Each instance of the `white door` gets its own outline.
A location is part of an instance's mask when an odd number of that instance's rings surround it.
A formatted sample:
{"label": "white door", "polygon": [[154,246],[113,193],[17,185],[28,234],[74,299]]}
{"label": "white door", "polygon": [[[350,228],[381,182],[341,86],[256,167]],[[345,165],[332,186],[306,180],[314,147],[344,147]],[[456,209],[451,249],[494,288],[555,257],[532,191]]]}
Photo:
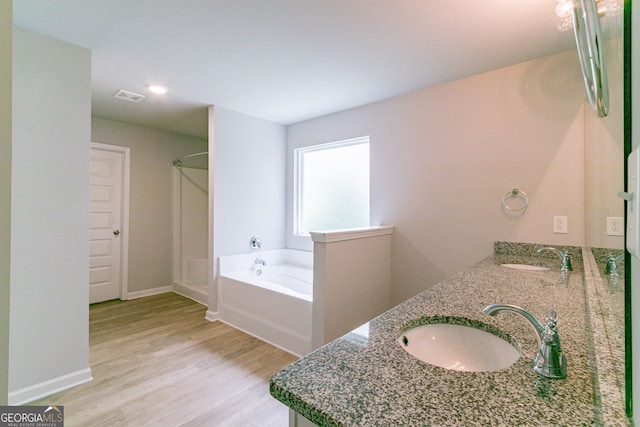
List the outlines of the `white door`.
{"label": "white door", "polygon": [[122,189],[123,181],[123,153],[120,152],[91,148],[90,210],[90,303],[121,298],[121,265],[122,243],[122,219],[123,193]]}

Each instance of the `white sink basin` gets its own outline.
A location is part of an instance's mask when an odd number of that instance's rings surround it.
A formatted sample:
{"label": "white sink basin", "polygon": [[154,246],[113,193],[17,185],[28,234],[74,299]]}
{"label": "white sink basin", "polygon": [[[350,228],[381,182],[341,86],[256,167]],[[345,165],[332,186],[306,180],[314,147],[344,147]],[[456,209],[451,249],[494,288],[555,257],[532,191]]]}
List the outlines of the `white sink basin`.
{"label": "white sink basin", "polygon": [[501,266],[510,268],[523,270],[538,271],[546,271],[550,270],[549,268],[545,267],[538,266],[525,264],[501,264]]}
{"label": "white sink basin", "polygon": [[397,340],[403,349],[413,356],[424,362],[450,370],[475,372],[482,371],[494,371],[507,368],[517,361],[520,356],[519,350],[507,341],[491,333],[472,327],[454,324],[438,323],[415,327],[404,332]]}

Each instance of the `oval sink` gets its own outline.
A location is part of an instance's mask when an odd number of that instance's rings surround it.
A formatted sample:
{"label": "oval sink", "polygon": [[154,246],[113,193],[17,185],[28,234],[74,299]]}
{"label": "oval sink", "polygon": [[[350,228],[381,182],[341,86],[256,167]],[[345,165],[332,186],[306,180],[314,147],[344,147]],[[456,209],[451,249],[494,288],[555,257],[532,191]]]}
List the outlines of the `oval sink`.
{"label": "oval sink", "polygon": [[501,264],[501,266],[510,268],[523,270],[538,271],[547,271],[551,269],[544,267],[526,264]]}
{"label": "oval sink", "polygon": [[406,331],[398,337],[398,342],[408,353],[424,362],[450,370],[474,372],[485,371],[494,371],[507,368],[519,359],[521,353],[511,343],[489,332],[472,327],[455,324],[437,323],[418,326]]}

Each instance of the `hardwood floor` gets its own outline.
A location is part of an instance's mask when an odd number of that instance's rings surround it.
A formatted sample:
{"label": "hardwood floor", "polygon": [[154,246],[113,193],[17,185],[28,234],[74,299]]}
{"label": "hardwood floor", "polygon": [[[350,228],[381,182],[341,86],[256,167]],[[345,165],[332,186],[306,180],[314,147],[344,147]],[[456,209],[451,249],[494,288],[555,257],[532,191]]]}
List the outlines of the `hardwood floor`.
{"label": "hardwood floor", "polygon": [[288,409],[271,397],[268,390],[268,381],[273,373],[295,360],[294,356],[219,322],[210,322],[204,319],[205,307],[172,292],[129,301],[112,301],[91,305],[90,310],[90,364],[94,381],[31,403],[35,405],[64,405],[66,426],[288,426]]}

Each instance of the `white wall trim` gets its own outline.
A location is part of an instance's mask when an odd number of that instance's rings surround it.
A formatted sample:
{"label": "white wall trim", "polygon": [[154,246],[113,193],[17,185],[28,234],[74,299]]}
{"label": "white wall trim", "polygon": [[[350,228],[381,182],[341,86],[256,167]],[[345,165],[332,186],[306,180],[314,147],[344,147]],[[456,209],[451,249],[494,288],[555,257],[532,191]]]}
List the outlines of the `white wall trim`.
{"label": "white wall trim", "polygon": [[208,310],[206,312],[205,319],[211,322],[214,322],[220,320],[219,313],[220,312],[215,312]]}
{"label": "white wall trim", "polygon": [[[218,299],[219,288],[217,278],[218,274],[217,263],[217,250],[214,246],[215,241],[214,236],[215,226],[214,228],[215,207],[214,198],[215,184],[214,180],[215,176],[215,160],[214,156],[215,150],[215,108],[212,104],[208,109],[208,185],[208,249],[208,308],[206,318],[207,320],[214,321],[218,319],[217,312],[210,312],[209,309],[214,310],[218,310]],[[215,318],[209,318],[209,313],[215,314]]]}
{"label": "white wall trim", "polygon": [[[172,191],[172,210],[173,214],[172,227],[173,232],[172,235],[173,240],[172,249],[172,275],[174,283],[182,281],[182,276],[181,272],[182,268],[182,245],[179,244],[182,241],[180,224],[182,220],[181,217],[181,176],[177,167],[173,166],[172,177],[172,182],[173,186]],[[179,251],[175,250],[177,245],[180,249]]]}
{"label": "white wall trim", "polygon": [[122,244],[121,253],[121,262],[120,293],[121,299],[129,299],[128,288],[128,267],[129,229],[129,215],[130,193],[130,147],[120,146],[109,144],[95,142],[91,142],[91,149],[96,149],[115,152],[122,153],[123,166],[122,187],[122,208],[121,229],[125,231],[120,235]]}
{"label": "white wall trim", "polygon": [[199,292],[199,291],[188,286],[186,286],[178,282],[174,282],[172,287],[172,291],[177,294],[190,299],[208,308],[208,294]]}
{"label": "white wall trim", "polygon": [[9,393],[8,398],[9,405],[21,405],[35,400],[88,382],[93,380],[90,368],[86,368],[79,371],[67,374]]}
{"label": "white wall trim", "polygon": [[155,295],[173,291],[172,286],[165,286],[149,289],[128,293],[121,298],[124,300],[128,300],[140,298]]}
{"label": "white wall trim", "polygon": [[377,227],[367,227],[351,229],[339,230],[320,232],[310,232],[311,237],[314,242],[319,242],[328,243],[349,240],[359,239],[392,234],[394,226],[379,226]]}

